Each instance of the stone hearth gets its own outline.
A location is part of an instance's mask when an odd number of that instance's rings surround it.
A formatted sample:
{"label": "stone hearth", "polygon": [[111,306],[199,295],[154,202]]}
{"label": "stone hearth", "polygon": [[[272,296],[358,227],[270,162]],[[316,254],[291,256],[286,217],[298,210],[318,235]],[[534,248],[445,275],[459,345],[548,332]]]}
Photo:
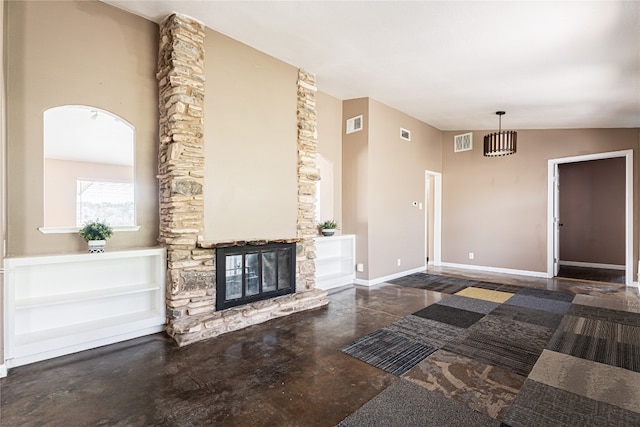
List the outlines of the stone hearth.
{"label": "stone hearth", "polygon": [[[204,126],[203,117],[205,94],[204,28],[201,23],[182,15],[171,15],[160,25],[160,45],[157,77],[159,84],[160,137],[159,155],[160,231],[159,241],[167,249],[167,332],[180,346],[297,312],[323,306],[328,303],[327,292],[315,289],[315,183],[319,178],[315,161],[317,148],[315,97],[315,76],[299,69],[297,111],[298,133],[298,196],[297,235],[295,239],[218,242],[203,242],[204,215],[203,188],[205,184],[204,167]],[[216,312],[215,248],[233,245],[260,245],[281,241],[296,241],[296,282],[295,293],[227,309]]]}

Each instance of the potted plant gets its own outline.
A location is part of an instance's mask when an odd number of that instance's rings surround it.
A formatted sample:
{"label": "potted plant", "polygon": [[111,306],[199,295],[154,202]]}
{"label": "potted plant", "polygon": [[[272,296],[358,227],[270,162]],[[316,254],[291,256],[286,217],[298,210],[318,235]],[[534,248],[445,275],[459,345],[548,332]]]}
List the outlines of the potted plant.
{"label": "potted plant", "polygon": [[88,244],[89,253],[103,253],[106,245],[106,240],[111,237],[113,233],[113,229],[104,221],[95,220],[84,224],[79,233]]}
{"label": "potted plant", "polygon": [[318,227],[323,235],[326,236],[330,236],[334,235],[335,231],[338,227],[338,224],[333,220],[327,220],[323,222],[318,224]]}

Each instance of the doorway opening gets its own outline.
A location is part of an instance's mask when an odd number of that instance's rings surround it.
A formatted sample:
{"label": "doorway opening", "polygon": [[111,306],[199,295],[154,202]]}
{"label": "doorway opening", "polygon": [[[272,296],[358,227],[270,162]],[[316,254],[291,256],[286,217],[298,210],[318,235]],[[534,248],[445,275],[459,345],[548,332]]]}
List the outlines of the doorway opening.
{"label": "doorway opening", "polygon": [[[633,286],[633,150],[622,151],[554,159],[548,161],[548,248],[547,272],[549,278],[561,275],[569,275],[591,280],[624,282],[627,286]],[[619,168],[619,179],[614,181],[616,188],[611,188],[609,192],[618,192],[616,204],[607,210],[599,206],[592,212],[593,218],[580,212],[580,204],[588,204],[595,190],[591,188],[581,187],[579,181],[585,179],[586,174],[611,166]],[[562,182],[566,189],[560,197],[560,186]],[[607,162],[593,162],[591,161],[611,159]],[[565,183],[562,176],[569,178]],[[561,231],[566,238],[561,239]],[[612,193],[605,196],[612,197]]]}

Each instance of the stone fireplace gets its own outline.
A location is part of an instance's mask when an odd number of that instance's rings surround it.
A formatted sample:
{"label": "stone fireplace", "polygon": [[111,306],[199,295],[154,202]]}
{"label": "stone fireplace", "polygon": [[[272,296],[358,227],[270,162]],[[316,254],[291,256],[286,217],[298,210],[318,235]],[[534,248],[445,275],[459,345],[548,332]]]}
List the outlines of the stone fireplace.
{"label": "stone fireplace", "polygon": [[[202,241],[204,218],[203,188],[206,181],[204,174],[204,134],[203,109],[205,98],[204,28],[201,23],[182,15],[172,15],[161,24],[157,79],[159,84],[160,140],[159,151],[160,231],[159,241],[167,250],[167,284],[166,288],[167,332],[180,346],[300,311],[320,307],[328,303],[326,291],[315,289],[315,245],[313,239],[316,235],[315,214],[315,183],[319,178],[315,160],[317,147],[315,100],[315,76],[302,70],[298,72],[297,97],[298,209],[295,238],[264,240],[209,242]],[[230,248],[235,248],[237,252],[262,253],[261,246],[295,244],[290,273],[294,275],[289,292],[267,294],[268,299],[254,300],[251,295],[239,304],[225,304],[217,306],[218,296],[216,271],[225,267],[217,266],[218,251],[235,253]],[[254,292],[256,285],[252,282],[251,287],[244,290],[245,294]],[[240,247],[250,251],[238,251]]]}

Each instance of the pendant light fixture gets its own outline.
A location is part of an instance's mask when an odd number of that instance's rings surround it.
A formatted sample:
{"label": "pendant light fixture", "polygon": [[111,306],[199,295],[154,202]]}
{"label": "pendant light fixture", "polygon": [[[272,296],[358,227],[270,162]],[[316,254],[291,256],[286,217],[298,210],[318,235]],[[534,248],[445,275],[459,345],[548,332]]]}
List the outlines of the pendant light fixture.
{"label": "pendant light fixture", "polygon": [[495,114],[499,116],[499,131],[484,136],[484,156],[491,157],[503,156],[513,154],[516,152],[517,131],[501,131],[501,117],[506,114],[504,111],[497,111]]}

